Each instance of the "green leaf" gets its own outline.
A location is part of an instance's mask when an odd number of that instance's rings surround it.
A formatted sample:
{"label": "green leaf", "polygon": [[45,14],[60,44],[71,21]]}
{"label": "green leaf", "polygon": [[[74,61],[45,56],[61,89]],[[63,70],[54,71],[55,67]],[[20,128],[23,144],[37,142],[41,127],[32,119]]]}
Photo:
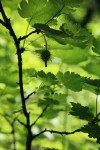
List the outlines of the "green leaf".
{"label": "green leaf", "polygon": [[33,16],[39,13],[39,10],[41,13],[41,10],[44,6],[46,2],[46,0],[40,0],[34,1],[30,0],[27,2],[26,0],[22,0],[20,4],[20,8],[18,8],[18,11],[21,16],[21,17],[26,18],[32,17]]}
{"label": "green leaf", "polygon": [[84,89],[92,92],[96,94],[97,96],[97,93],[100,94],[100,89],[99,88],[100,84],[100,80],[98,79],[96,79],[84,78]]}
{"label": "green leaf", "polygon": [[87,65],[82,68],[84,69],[91,74],[97,75],[100,76],[100,64],[99,63],[100,59],[97,63],[96,61],[88,63]]}
{"label": "green leaf", "polygon": [[64,0],[64,1],[66,4],[67,5],[70,7],[78,7],[85,1],[83,0]]}
{"label": "green leaf", "polygon": [[55,109],[52,107],[50,107],[45,113],[45,117],[49,119],[56,118],[58,115],[61,110],[62,112],[62,109]]}
{"label": "green leaf", "polygon": [[67,95],[65,94],[59,93],[61,94],[54,94],[51,96],[49,96],[56,100],[61,104],[59,105],[65,105],[66,103],[66,99]]}
{"label": "green leaf", "polygon": [[34,68],[29,68],[27,69],[23,69],[23,72],[24,76],[36,77],[36,72]]}
{"label": "green leaf", "polygon": [[34,24],[34,27],[37,29],[42,31],[49,36],[56,36],[64,38],[68,36],[67,34],[62,31],[50,28],[48,25],[42,24]]}
{"label": "green leaf", "polygon": [[45,86],[47,85],[42,85],[44,86],[39,87],[38,92],[45,95],[49,94],[50,95],[53,91],[49,85]]}
{"label": "green leaf", "polygon": [[40,71],[38,71],[38,76],[41,78],[46,78],[46,73],[42,70]]}
{"label": "green leaf", "polygon": [[55,0],[57,1],[49,0],[50,1],[44,0],[38,0],[34,1],[32,0],[28,0],[28,2],[27,2],[24,0],[22,0],[20,4],[20,8],[18,8],[18,11],[21,17],[25,18],[29,18],[31,19],[31,23],[32,25],[36,23],[45,23],[49,21],[49,20],[52,21],[53,19],[53,15],[54,17],[56,13],[57,14],[63,6],[63,1],[61,0]]}
{"label": "green leaf", "polygon": [[90,123],[91,124],[88,124],[81,128],[82,132],[87,133],[89,134],[87,135],[91,138],[96,138],[97,140],[96,139],[97,143],[99,143],[100,145],[100,126],[98,124],[94,124]]}
{"label": "green leaf", "polygon": [[58,72],[57,77],[59,82],[63,83],[66,87],[76,92],[79,91],[83,90],[82,89],[83,83],[83,79],[80,75],[73,73],[75,72],[70,72],[68,71],[63,74],[62,72]]}
{"label": "green leaf", "polygon": [[17,10],[18,4],[22,1],[20,0],[10,0],[12,1],[8,0],[3,0],[2,2],[4,7],[9,7],[9,9],[13,10],[14,12],[16,8]]}
{"label": "green leaf", "polygon": [[52,84],[57,82],[57,81],[56,77],[53,73],[49,72],[47,74],[42,70],[38,72],[38,75],[40,78],[42,80],[46,83],[52,83]]}
{"label": "green leaf", "polygon": [[53,21],[54,23],[54,18],[59,15],[60,15],[61,11],[64,13],[68,13],[67,14],[71,11],[73,11],[72,7],[73,8],[78,7],[81,3],[80,4],[80,0],[75,0],[75,2],[69,0],[65,1],[67,0],[62,1],[64,0],[55,0],[57,1],[52,0],[46,1],[48,0],[38,0],[34,1],[32,0],[28,0],[28,3],[26,0],[22,0],[20,4],[20,8],[18,8],[18,11],[21,17],[25,18],[29,18],[30,21],[31,19],[31,23],[32,25],[36,23],[44,23],[51,22]]}
{"label": "green leaf", "polygon": [[98,37],[98,38],[93,40],[93,46],[92,50],[96,53],[100,55],[100,37]]}
{"label": "green leaf", "polygon": [[62,29],[64,32],[65,30],[65,33],[71,36],[76,34],[80,31],[81,27],[80,24],[73,22],[68,18],[68,16],[65,18],[67,23],[61,24],[63,25],[59,28]]}
{"label": "green leaf", "polygon": [[81,119],[84,120],[91,121],[93,119],[94,115],[92,114],[87,106],[82,106],[81,104],[77,103],[71,102],[72,106],[70,114],[74,116],[76,116]]}
{"label": "green leaf", "polygon": [[77,64],[81,62],[86,61],[88,58],[86,54],[86,52],[87,51],[76,48],[69,49],[71,48],[67,49],[69,48],[67,48],[63,50],[63,48],[58,49],[60,48],[56,49],[58,50],[52,51],[52,55],[61,59],[62,61],[63,62],[69,64]]}
{"label": "green leaf", "polygon": [[92,43],[93,38],[89,32],[88,30],[81,28],[80,24],[74,22],[67,16],[65,16],[66,22],[67,23],[62,24],[61,28],[65,33],[69,35],[66,39],[67,43],[71,44],[72,45],[77,47],[81,47],[83,49],[87,47],[91,47],[90,46]]}

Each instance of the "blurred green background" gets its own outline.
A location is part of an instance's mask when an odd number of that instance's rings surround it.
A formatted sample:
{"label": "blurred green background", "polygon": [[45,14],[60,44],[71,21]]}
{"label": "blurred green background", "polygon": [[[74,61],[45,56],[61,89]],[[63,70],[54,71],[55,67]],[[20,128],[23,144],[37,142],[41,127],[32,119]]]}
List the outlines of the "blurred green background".
{"label": "blurred green background", "polygon": [[[52,82],[47,79],[37,75],[37,72],[42,70],[46,73],[50,72],[56,76],[59,71],[64,72],[68,71],[77,73],[83,77],[95,79],[100,79],[100,42],[100,1],[90,0],[83,0],[81,5],[76,10],[71,12],[69,16],[75,22],[80,24],[84,28],[88,29],[91,34],[91,38],[93,35],[93,43],[83,49],[77,46],[69,44],[63,45],[59,43],[50,37],[46,37],[49,50],[51,54],[51,57],[46,68],[41,58],[40,53],[45,47],[44,37],[40,34],[33,34],[26,39],[25,41],[21,41],[21,46],[25,48],[25,52],[22,54],[23,62],[23,68],[24,90],[26,96],[33,91],[36,91],[36,94],[33,94],[27,101],[27,108],[31,113],[31,123],[35,120],[41,112],[45,106],[44,95],[49,96],[47,97],[52,98],[51,92],[53,91],[58,94],[53,98],[57,98],[61,105],[54,104],[56,105],[51,106],[49,110],[45,112],[44,116],[39,120],[32,130],[34,135],[35,134],[46,128],[48,129],[62,131],[73,131],[83,126],[87,122],[70,115],[69,112],[71,108],[71,102],[77,102],[89,107],[91,111],[95,116],[96,110],[96,100],[97,96],[95,91],[95,87],[89,86],[85,87],[82,91],[75,92],[70,89],[63,87]],[[25,122],[22,111],[18,111],[21,109],[21,101],[20,97],[19,88],[17,84],[18,80],[18,68],[16,51],[13,40],[10,36],[7,30],[0,24],[0,107],[0,150],[13,150],[13,138],[11,132],[13,119],[17,118],[22,121]],[[97,144],[95,139],[89,138],[87,134],[83,133],[77,133],[70,135],[60,135],[48,133],[45,133],[33,141],[33,146],[32,150],[42,150],[47,147],[52,148],[63,150],[99,150],[99,144]],[[19,2],[22,0],[3,0],[2,2],[7,16],[11,19],[11,23],[15,32],[18,37],[25,35],[30,32],[33,31],[33,27],[29,25],[26,19],[21,17],[18,13]],[[21,150],[25,150],[25,140],[26,132],[23,126],[16,120],[14,124],[16,141],[16,149]],[[63,14],[57,17],[58,21],[56,25],[51,26],[57,30],[62,23],[64,19]],[[98,113],[100,109],[100,98],[98,95]]]}

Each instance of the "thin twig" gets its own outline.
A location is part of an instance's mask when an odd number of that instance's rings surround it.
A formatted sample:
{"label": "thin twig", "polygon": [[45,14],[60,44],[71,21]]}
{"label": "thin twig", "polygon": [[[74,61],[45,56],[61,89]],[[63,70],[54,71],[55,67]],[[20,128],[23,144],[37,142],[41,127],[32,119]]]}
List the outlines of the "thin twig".
{"label": "thin twig", "polygon": [[33,139],[34,139],[42,134],[46,132],[48,132],[52,134],[53,133],[63,135],[68,135],[73,134],[79,132],[81,132],[81,129],[78,129],[71,132],[65,132],[67,131],[62,132],[53,130],[44,129],[44,130],[35,135],[33,135]]}
{"label": "thin twig", "polygon": [[17,120],[18,122],[25,127],[26,127],[26,124],[25,124],[18,119]]}
{"label": "thin twig", "polygon": [[47,109],[49,105],[47,104],[44,109],[43,109],[41,113],[34,122],[34,123],[31,124],[31,127],[36,124],[37,121],[42,117],[43,117],[43,116]]}
{"label": "thin twig", "polygon": [[9,32],[13,39],[16,47],[18,59],[18,63],[19,75],[19,80],[20,92],[22,103],[23,110],[24,114],[26,117],[27,119],[28,115],[27,110],[26,111],[26,106],[24,98],[24,93],[23,84],[22,69],[22,58],[20,48],[20,41],[18,41],[17,37],[11,25],[10,19],[8,18],[7,17],[2,6],[1,0],[0,2],[0,11],[4,20],[4,21],[6,25],[6,27],[9,31]]}
{"label": "thin twig", "polygon": [[35,33],[37,33],[37,29],[24,36],[19,38],[18,40],[20,43],[21,40],[25,40],[27,38],[31,35]]}
{"label": "thin twig", "polygon": [[[24,36],[19,38],[18,41],[21,42],[19,41],[24,40],[30,36],[31,34],[36,33],[38,34],[40,31],[37,29],[35,29],[35,30]],[[46,24],[47,24],[55,18],[63,9],[65,5],[64,4],[60,10],[58,10],[58,11],[52,18],[45,23]]]}
{"label": "thin twig", "polygon": [[30,93],[25,99],[25,100],[29,99],[29,98],[31,95],[37,93],[34,91]]}

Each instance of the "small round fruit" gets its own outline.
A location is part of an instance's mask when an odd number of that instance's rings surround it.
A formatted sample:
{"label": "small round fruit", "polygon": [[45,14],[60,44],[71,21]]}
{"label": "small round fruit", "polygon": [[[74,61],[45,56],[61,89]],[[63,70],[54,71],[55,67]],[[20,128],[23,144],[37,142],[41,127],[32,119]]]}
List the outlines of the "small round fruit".
{"label": "small round fruit", "polygon": [[47,62],[50,58],[51,55],[49,51],[47,50],[43,50],[41,54],[41,58],[45,63],[46,68],[47,66]]}

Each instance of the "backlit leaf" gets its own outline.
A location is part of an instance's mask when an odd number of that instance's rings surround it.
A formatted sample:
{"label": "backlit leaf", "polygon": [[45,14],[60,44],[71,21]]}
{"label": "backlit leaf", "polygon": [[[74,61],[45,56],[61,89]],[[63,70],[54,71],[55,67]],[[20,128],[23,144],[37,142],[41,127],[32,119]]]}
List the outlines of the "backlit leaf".
{"label": "backlit leaf", "polygon": [[74,116],[76,116],[81,119],[84,120],[91,121],[93,119],[94,115],[92,114],[87,106],[82,106],[81,104],[77,103],[71,102],[72,106],[70,114]]}
{"label": "backlit leaf", "polygon": [[62,83],[68,88],[74,91],[81,91],[82,89],[83,84],[83,80],[81,76],[77,74],[73,73],[75,72],[70,72],[68,71],[63,74],[62,72],[58,72],[57,76],[58,80]]}
{"label": "backlit leaf", "polygon": [[49,21],[50,19],[51,21],[54,19],[52,19],[55,14],[57,14],[57,13],[61,8],[62,10],[63,5],[63,1],[61,0],[59,0],[59,3],[58,0],[56,1],[48,0],[50,1],[44,0],[35,0],[37,1],[32,0],[28,0],[28,2],[27,2],[24,0],[22,0],[20,4],[20,8],[18,8],[18,11],[21,17],[26,18],[31,18],[31,24],[38,23],[45,23]]}
{"label": "backlit leaf", "polygon": [[96,138],[97,143],[99,143],[100,145],[100,132],[99,134],[100,130],[100,126],[98,124],[94,124],[90,123],[91,124],[88,124],[81,128],[82,132],[87,133],[89,134],[87,135],[91,138]]}
{"label": "backlit leaf", "polygon": [[100,66],[99,61],[97,62],[91,62],[87,64],[87,65],[83,67],[85,70],[91,74],[94,74],[100,76]]}
{"label": "backlit leaf", "polygon": [[56,77],[53,73],[49,72],[47,74],[44,72],[42,71],[44,70],[38,72],[38,76],[46,83],[56,83],[57,81]]}
{"label": "backlit leaf", "polygon": [[48,25],[42,24],[34,24],[34,26],[35,28],[40,30],[44,32],[46,34],[50,36],[58,36],[63,38],[69,36],[67,34],[62,31],[50,28]]}

